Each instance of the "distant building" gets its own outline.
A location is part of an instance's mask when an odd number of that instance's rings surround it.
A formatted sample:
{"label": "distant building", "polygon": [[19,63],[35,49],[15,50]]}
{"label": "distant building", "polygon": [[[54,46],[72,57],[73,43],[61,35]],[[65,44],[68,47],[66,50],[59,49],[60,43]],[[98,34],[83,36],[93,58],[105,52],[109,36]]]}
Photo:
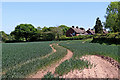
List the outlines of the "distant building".
{"label": "distant building", "polygon": [[76,29],[73,25],[72,28],[69,29],[66,33],[66,37],[69,37],[82,35],[87,35],[87,34],[84,28],[78,28],[78,26],[76,26]]}
{"label": "distant building", "polygon": [[[76,29],[73,25],[66,33],[66,37],[69,37],[83,35],[94,35],[95,33],[95,31],[94,30],[89,28],[86,32],[84,28],[78,28],[78,26],[76,26]],[[103,29],[103,33],[106,34],[109,32],[105,30],[107,29]]]}
{"label": "distant building", "polygon": [[89,34],[87,35],[94,35],[95,33],[95,31],[94,30],[89,28],[86,32]]}

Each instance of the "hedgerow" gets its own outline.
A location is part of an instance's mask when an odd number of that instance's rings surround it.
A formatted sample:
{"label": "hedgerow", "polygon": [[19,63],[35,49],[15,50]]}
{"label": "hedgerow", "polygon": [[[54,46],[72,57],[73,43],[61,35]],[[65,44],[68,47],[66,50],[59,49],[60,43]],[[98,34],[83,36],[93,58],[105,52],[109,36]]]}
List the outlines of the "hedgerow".
{"label": "hedgerow", "polygon": [[80,36],[76,36],[70,37],[62,36],[57,40],[61,40],[59,41],[64,40],[81,40],[91,38],[95,35],[78,35]]}
{"label": "hedgerow", "polygon": [[103,44],[101,43],[114,44],[120,44],[120,32],[115,32],[117,33],[113,33],[103,34],[96,34],[93,38],[92,42],[95,43],[99,43]]}

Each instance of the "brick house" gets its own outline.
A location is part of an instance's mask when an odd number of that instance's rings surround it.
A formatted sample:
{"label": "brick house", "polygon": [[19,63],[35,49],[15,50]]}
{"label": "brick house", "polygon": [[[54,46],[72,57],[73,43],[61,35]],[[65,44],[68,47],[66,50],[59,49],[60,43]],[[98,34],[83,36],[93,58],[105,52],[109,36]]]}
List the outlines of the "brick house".
{"label": "brick house", "polygon": [[95,31],[94,30],[89,28],[86,32],[89,34],[87,35],[94,35],[95,33]]}
{"label": "brick house", "polygon": [[78,28],[78,26],[76,26],[76,29],[73,25],[72,28],[69,29],[66,33],[66,37],[69,37],[81,35],[87,35],[87,33],[84,28]]}

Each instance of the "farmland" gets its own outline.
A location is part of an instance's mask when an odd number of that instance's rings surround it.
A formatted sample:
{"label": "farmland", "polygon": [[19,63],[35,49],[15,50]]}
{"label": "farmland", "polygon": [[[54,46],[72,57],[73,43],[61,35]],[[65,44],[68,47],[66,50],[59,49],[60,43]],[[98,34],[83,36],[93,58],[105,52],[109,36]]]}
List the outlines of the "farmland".
{"label": "farmland", "polygon": [[52,53],[52,50],[50,46],[49,47],[50,42],[42,43],[44,42],[38,42],[40,43],[36,42],[32,42],[34,43],[3,43],[2,46],[2,66],[3,72],[9,69],[10,67],[12,70],[12,67],[25,62],[27,61],[35,58],[44,56],[50,53],[51,51]]}
{"label": "farmland", "polygon": [[71,60],[67,60],[65,61],[56,68],[55,73],[59,74],[60,76],[64,74],[66,74],[72,70],[73,71],[75,69],[82,69],[87,68],[91,66],[92,66],[86,59],[86,61],[78,59],[69,59]]}
{"label": "farmland", "polygon": [[[8,69],[7,74],[6,72],[3,76],[3,78],[9,77],[7,78],[12,78],[10,77],[15,78],[23,78],[31,74],[32,73],[33,73],[40,69],[53,63],[54,62],[58,61],[60,59],[66,55],[66,49],[61,47],[58,47],[55,45],[52,46],[57,50],[54,54],[52,54],[47,57],[39,59],[41,58],[38,58],[33,61],[29,62],[25,64],[9,70]],[[43,42],[44,45],[42,45],[41,44],[43,43],[38,43],[37,44],[41,45],[42,48],[43,46],[45,48],[45,46],[44,46],[46,44],[46,45],[49,50],[49,43],[44,43]],[[46,51],[48,50],[44,49],[39,49],[45,52],[43,53],[42,53],[40,51],[40,53],[46,55],[44,53],[48,52]],[[51,47],[50,50],[51,52]],[[33,56],[32,54],[31,57]],[[35,42],[34,44],[36,44]],[[25,49],[24,51],[26,51]],[[23,52],[22,54],[24,54]],[[31,59],[30,57],[29,59]]]}
{"label": "farmland", "polygon": [[60,45],[65,47],[71,50],[71,52],[72,50],[74,54],[73,57],[74,58],[78,57],[78,58],[85,55],[102,55],[111,57],[120,62],[120,57],[119,56],[120,54],[118,52],[120,46],[118,45],[119,46],[115,45],[107,45],[96,43],[92,43],[88,41],[81,41],[77,40],[79,41],[75,40],[73,41],[65,41],[60,43]]}
{"label": "farmland", "polygon": [[[57,45],[55,41],[41,42],[37,42],[19,43],[2,43],[2,65],[3,73],[2,77],[5,78],[24,78],[36,73],[38,71],[45,68],[62,59],[67,53],[67,49],[71,50],[73,53],[73,54],[72,58],[63,62],[57,67],[55,69],[55,73],[59,75],[60,76],[66,74],[72,70],[72,71],[76,69],[81,69],[88,68],[92,66],[92,64],[87,61],[80,60],[79,58],[85,55],[97,55],[95,54],[101,55],[108,56],[113,58],[118,61],[119,61],[118,48],[120,47],[116,45],[107,45],[95,43],[92,43],[88,41],[73,40],[71,41],[62,41],[56,42],[60,45]],[[50,46],[49,47],[50,43],[56,50],[56,52],[53,52]],[[49,56],[45,57],[43,57],[47,55],[50,54]],[[62,46],[64,47],[61,47]]]}
{"label": "farmland", "polygon": [[73,71],[74,69],[78,69],[87,68],[92,66],[93,65],[88,62],[84,61],[83,61],[78,58],[81,58],[82,56],[89,55],[99,55],[108,56],[120,62],[119,58],[120,59],[119,55],[120,55],[118,52],[119,46],[107,45],[103,45],[96,43],[91,43],[88,41],[79,41],[73,40],[75,41],[61,41],[59,44],[64,47],[68,48],[70,50],[74,53],[72,58],[70,60],[66,60],[66,61],[62,63],[57,67],[55,72],[60,75],[62,75],[66,74],[72,70]]}

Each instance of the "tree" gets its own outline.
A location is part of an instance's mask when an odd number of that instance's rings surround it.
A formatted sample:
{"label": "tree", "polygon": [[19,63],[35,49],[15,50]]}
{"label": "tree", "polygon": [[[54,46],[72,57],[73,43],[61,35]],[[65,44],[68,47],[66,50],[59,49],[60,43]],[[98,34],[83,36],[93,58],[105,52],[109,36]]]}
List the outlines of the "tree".
{"label": "tree", "polygon": [[7,39],[8,41],[8,36],[4,31],[0,31],[0,41],[4,41],[4,43]]}
{"label": "tree", "polygon": [[118,25],[120,31],[120,2],[118,2],[118,9],[119,7],[118,12]]}
{"label": "tree", "polygon": [[44,32],[43,35],[43,40],[47,41],[51,41],[55,39],[55,34],[52,32]]}
{"label": "tree", "polygon": [[101,21],[100,19],[99,21],[99,16],[96,20],[96,24],[94,28],[95,29],[95,33],[102,33],[103,31],[103,27]]}
{"label": "tree", "polygon": [[43,29],[39,26],[38,28],[37,26],[37,30],[41,30]]}
{"label": "tree", "polygon": [[69,27],[68,27],[65,25],[61,25],[60,24],[59,29],[60,27],[63,32],[63,35],[66,35],[67,30],[71,28]]}
{"label": "tree", "polygon": [[42,27],[42,32],[46,32],[50,31],[49,28],[48,29],[45,25],[43,29]]}
{"label": "tree", "polygon": [[111,2],[108,6],[106,12],[106,17],[105,15],[106,20],[105,24],[104,22],[105,28],[109,28],[110,30],[111,31],[116,32],[120,32],[120,2]]}
{"label": "tree", "polygon": [[56,39],[60,39],[59,38],[63,33],[60,27],[52,27],[50,28],[51,32],[53,32],[55,35]]}
{"label": "tree", "polygon": [[16,26],[14,31],[10,33],[12,34],[10,35],[14,35],[16,40],[20,40],[24,38],[26,39],[24,40],[28,41],[28,39],[30,39],[36,32],[37,31],[36,27],[35,29],[33,25],[29,24],[21,24]]}

